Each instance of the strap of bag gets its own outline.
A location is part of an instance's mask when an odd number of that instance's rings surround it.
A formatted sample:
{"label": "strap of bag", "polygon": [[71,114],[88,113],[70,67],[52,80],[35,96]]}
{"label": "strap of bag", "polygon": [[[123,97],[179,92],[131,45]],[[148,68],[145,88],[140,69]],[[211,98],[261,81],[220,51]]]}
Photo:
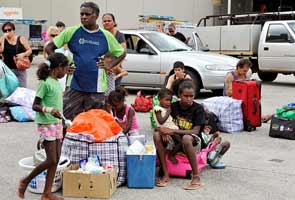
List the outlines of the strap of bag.
{"label": "strap of bag", "polygon": [[16,50],[16,56],[18,53],[20,41],[20,36],[17,37]]}

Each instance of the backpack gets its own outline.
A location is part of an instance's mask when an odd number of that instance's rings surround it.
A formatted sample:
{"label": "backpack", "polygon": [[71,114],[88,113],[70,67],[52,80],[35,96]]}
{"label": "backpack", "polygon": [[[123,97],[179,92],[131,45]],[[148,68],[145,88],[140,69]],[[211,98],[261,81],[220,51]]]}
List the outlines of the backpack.
{"label": "backpack", "polygon": [[135,99],[134,104],[132,104],[133,107],[135,111],[143,112],[147,112],[151,110],[152,108],[152,97],[150,96],[146,96],[141,94],[141,91],[139,91],[138,90],[137,95]]}

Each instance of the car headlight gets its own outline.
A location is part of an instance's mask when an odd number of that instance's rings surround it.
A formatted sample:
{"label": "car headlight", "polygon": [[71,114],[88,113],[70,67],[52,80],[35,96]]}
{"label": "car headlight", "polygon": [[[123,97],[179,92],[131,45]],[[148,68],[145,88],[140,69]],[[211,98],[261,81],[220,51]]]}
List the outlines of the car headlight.
{"label": "car headlight", "polygon": [[208,70],[215,71],[227,71],[234,70],[235,68],[234,66],[228,65],[207,65],[204,67]]}

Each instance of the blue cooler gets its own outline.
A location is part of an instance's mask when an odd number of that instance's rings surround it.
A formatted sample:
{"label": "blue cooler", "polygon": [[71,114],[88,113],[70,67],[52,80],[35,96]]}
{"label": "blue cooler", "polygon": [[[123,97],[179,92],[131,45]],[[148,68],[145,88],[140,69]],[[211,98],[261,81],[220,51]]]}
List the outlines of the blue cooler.
{"label": "blue cooler", "polygon": [[129,154],[127,150],[127,184],[128,188],[154,188],[155,182],[155,174],[156,160],[156,156],[154,151],[150,154],[137,155]]}

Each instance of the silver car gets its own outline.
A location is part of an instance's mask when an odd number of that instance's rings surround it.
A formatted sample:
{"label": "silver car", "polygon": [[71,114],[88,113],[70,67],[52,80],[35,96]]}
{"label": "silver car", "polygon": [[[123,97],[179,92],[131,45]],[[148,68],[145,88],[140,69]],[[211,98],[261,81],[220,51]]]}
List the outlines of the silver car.
{"label": "silver car", "polygon": [[158,88],[163,87],[166,83],[170,75],[173,74],[173,63],[177,61],[182,61],[185,65],[185,70],[192,78],[196,87],[196,93],[198,94],[202,88],[211,90],[220,94],[223,88],[224,82],[224,78],[227,72],[235,69],[238,59],[231,57],[217,54],[194,50],[177,39],[163,33],[141,30],[122,30],[125,36],[127,44],[127,55],[122,67],[128,71],[128,76],[123,78],[122,85],[142,88],[140,87]]}

